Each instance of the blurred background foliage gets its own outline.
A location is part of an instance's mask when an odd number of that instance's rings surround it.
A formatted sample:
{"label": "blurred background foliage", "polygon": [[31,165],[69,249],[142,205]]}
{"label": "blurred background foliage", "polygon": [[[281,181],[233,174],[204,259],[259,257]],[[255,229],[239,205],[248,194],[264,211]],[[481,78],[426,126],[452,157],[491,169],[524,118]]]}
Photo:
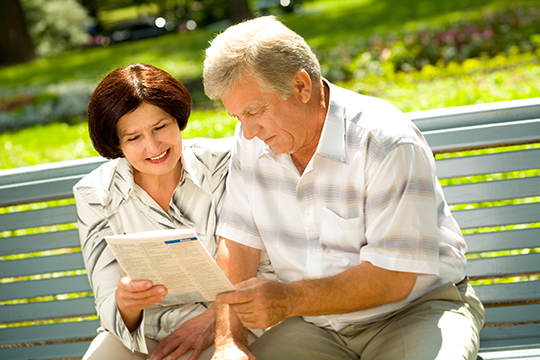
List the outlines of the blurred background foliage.
{"label": "blurred background foliage", "polygon": [[387,99],[405,112],[534,97],[540,96],[540,0],[517,1],[499,0],[418,0],[408,4],[399,0],[306,0],[300,1],[280,0],[212,0],[2,0],[3,4],[16,1],[21,6],[34,54],[26,62],[6,64],[5,57],[0,56],[0,110],[0,170],[9,168],[97,155],[89,142],[84,116],[90,94],[103,76],[115,68],[137,62],[146,62],[162,68],[185,83],[194,98],[194,111],[183,137],[188,138],[199,136],[216,137],[231,136],[236,122],[227,116],[220,104],[208,100],[203,93],[201,79],[204,50],[214,35],[230,24],[258,14],[273,13],[308,41],[320,60],[324,76],[331,81],[358,92]]}

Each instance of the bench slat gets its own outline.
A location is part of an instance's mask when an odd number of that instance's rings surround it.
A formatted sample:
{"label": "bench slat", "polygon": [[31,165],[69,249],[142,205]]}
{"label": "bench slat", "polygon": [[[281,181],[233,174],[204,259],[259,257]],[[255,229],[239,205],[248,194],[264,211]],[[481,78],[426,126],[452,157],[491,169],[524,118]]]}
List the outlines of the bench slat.
{"label": "bench slat", "polygon": [[87,275],[73,275],[75,276],[70,276],[48,279],[14,282],[12,283],[0,284],[0,301],[29,298],[69,293],[86,292],[92,291],[88,281]]}
{"label": "bench slat", "polygon": [[476,228],[507,225],[532,223],[540,221],[540,203],[534,203],[530,204],[525,204],[474,209],[469,210],[453,211],[452,214],[462,229]]}
{"label": "bench slat", "polygon": [[540,177],[530,177],[532,178],[510,179],[468,184],[447,186],[443,187],[443,191],[446,199],[449,205],[484,202],[540,196]]}
{"label": "bench slat", "polygon": [[0,306],[0,322],[18,322],[35,320],[48,319],[67,317],[76,317],[86,315],[92,315],[96,314],[93,297],[50,301],[21,304]]}
{"label": "bench slat", "polygon": [[503,231],[480,233],[464,235],[468,248],[467,253],[474,253],[494,251],[498,251],[529,248],[535,248],[540,246],[539,240],[540,238],[540,228],[532,228],[528,229],[524,229]]}
{"label": "bench slat", "polygon": [[23,276],[36,274],[85,269],[81,252],[66,254],[38,257],[33,257],[24,259],[0,261],[0,278],[8,277]]}
{"label": "bench slat", "polygon": [[509,172],[523,170],[536,169],[540,169],[540,149],[529,149],[531,150],[514,151],[501,153],[482,155],[442,159],[436,161],[436,171],[439,179],[468,176],[486,174]]}
{"label": "bench slat", "polygon": [[9,348],[0,349],[0,359],[21,360],[26,360],[30,359],[35,360],[58,359],[81,358],[83,356],[90,345],[91,341],[86,341],[82,342],[78,342],[48,345],[27,347]]}
{"label": "bench slat", "polygon": [[94,338],[97,334],[97,329],[100,325],[98,320],[90,320],[88,321],[71,322],[29,326],[5,328],[0,329],[0,345],[25,343],[30,341],[35,342],[80,339]]}
{"label": "bench slat", "polygon": [[[538,356],[540,359],[540,349],[538,348],[540,345],[540,324],[524,324],[520,325],[493,327],[487,327],[482,329],[480,333],[481,341],[481,351],[492,351],[508,347],[512,348],[513,347],[527,348],[536,347],[536,352],[529,352],[528,354],[532,356]],[[485,359],[512,359],[508,353],[504,358],[502,354],[486,354]],[[516,357],[513,359],[531,359],[522,353],[520,357]]]}
{"label": "bench slat", "polygon": [[79,239],[78,230],[74,229],[70,230],[35,234],[19,236],[0,238],[0,256],[41,251],[64,248],[80,247],[80,243]]}
{"label": "bench slat", "polygon": [[484,304],[495,304],[507,302],[507,303],[519,301],[525,302],[530,301],[540,302],[540,281],[532,281],[528,282],[523,282],[499,284],[485,285],[475,286],[474,289],[477,295]]}
{"label": "bench slat", "polygon": [[78,175],[64,178],[44,180],[11,185],[7,185],[0,187],[0,194],[2,201],[0,202],[0,206],[8,206],[13,205],[64,199],[71,198],[73,197],[72,187],[82,178],[82,175]]}
{"label": "bench slat", "polygon": [[95,157],[74,160],[70,160],[38,165],[9,169],[0,171],[0,186],[23,183],[29,182],[68,177],[78,175],[83,175],[87,174],[108,160],[105,159],[99,156]]}
{"label": "bench slat", "polygon": [[532,98],[530,99],[524,99],[471,105],[454,107],[411,112],[407,113],[409,117],[422,132],[428,131],[461,127],[523,120],[540,118],[540,98]]}
{"label": "bench slat", "polygon": [[540,323],[540,304],[533,304],[531,305],[523,305],[499,307],[489,307],[485,309],[486,313],[486,319],[485,324],[488,325],[509,324],[528,323]]}
{"label": "bench slat", "polygon": [[492,124],[465,128],[459,128],[447,130],[426,131],[424,135],[430,147],[434,153],[439,153],[456,151],[468,149],[476,149],[497,146],[530,143],[538,141],[540,130],[540,119],[526,120],[513,123]]}
{"label": "bench slat", "polygon": [[62,206],[46,208],[41,209],[10,213],[0,215],[0,231],[4,231],[29,228],[43,226],[69,223],[77,221],[76,209],[75,205],[65,205],[67,206]]}
{"label": "bench slat", "polygon": [[467,274],[472,278],[504,277],[504,276],[539,272],[540,257],[540,253],[535,253],[531,254],[517,255],[477,259],[468,259],[467,264]]}

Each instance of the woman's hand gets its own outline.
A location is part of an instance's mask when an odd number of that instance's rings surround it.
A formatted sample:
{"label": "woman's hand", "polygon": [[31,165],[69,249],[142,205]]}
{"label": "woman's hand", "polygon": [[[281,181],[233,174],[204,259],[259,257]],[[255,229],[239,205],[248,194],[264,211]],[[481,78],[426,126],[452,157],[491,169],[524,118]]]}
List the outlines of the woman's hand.
{"label": "woman's hand", "polygon": [[176,359],[188,351],[193,350],[192,354],[188,360],[196,360],[201,353],[203,351],[212,345],[214,338],[215,324],[213,307],[197,317],[189,320],[165,338],[161,339],[157,348],[151,353],[151,360]]}
{"label": "woman's hand", "polygon": [[119,280],[115,296],[118,309],[127,328],[132,332],[138,328],[142,319],[142,310],[147,307],[162,301],[167,293],[167,289],[161,285],[153,286],[150,281],[134,281],[126,275]]}

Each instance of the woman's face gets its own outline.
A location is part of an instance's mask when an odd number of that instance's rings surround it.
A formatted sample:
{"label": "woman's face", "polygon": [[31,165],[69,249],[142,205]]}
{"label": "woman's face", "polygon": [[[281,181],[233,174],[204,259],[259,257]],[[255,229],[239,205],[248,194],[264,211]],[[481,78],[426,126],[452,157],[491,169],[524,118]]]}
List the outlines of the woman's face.
{"label": "woman's face", "polygon": [[121,117],[116,125],[120,148],[134,170],[134,176],[163,176],[175,174],[174,170],[179,170],[182,151],[182,136],[176,120],[160,107],[143,102],[136,110]]}

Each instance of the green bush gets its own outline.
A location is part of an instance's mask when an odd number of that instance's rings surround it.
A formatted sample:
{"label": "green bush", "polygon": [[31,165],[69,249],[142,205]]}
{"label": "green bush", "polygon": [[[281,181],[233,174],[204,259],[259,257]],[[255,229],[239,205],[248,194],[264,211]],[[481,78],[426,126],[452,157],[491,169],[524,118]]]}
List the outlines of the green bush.
{"label": "green bush", "polygon": [[92,25],[92,20],[88,15],[86,9],[75,0],[21,0],[29,26],[30,33],[36,46],[36,53],[41,56],[47,56],[56,55],[61,53],[68,49],[74,49],[89,42],[90,38],[89,34],[85,31],[85,27]]}

